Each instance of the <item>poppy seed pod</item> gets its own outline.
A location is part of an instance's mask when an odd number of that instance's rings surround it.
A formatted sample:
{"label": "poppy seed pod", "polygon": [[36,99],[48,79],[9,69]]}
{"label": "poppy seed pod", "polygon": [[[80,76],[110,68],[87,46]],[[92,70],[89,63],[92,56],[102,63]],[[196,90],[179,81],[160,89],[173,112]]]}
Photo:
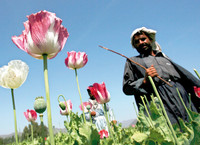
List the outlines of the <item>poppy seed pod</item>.
{"label": "poppy seed pod", "polygon": [[45,101],[43,97],[42,96],[40,97],[36,97],[34,104],[34,108],[36,112],[40,114],[41,113],[43,113],[46,109],[47,106]]}

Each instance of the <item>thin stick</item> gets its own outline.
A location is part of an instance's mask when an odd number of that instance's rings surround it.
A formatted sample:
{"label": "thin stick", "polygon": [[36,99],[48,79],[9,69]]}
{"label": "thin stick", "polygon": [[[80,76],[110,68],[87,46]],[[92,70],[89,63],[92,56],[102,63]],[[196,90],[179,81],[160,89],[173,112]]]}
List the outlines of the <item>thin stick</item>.
{"label": "thin stick", "polygon": [[[141,67],[145,70],[147,69],[142,65],[136,62],[124,55],[112,50],[107,48],[100,45],[98,46],[100,47],[107,50],[117,54],[121,56],[126,58],[137,65]],[[164,82],[171,87],[173,86],[165,80],[159,76],[156,77],[158,78]]]}

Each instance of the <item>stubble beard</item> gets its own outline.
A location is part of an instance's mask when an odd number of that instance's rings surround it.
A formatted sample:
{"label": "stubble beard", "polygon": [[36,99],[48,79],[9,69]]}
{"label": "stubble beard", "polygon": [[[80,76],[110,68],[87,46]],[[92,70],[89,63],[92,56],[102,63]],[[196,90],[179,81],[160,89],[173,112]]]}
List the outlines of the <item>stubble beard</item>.
{"label": "stubble beard", "polygon": [[[139,46],[139,48],[136,48],[139,53],[142,54],[148,55],[151,54],[152,50],[152,46],[151,45],[146,43],[146,44]],[[145,47],[144,48],[144,46],[145,46]]]}

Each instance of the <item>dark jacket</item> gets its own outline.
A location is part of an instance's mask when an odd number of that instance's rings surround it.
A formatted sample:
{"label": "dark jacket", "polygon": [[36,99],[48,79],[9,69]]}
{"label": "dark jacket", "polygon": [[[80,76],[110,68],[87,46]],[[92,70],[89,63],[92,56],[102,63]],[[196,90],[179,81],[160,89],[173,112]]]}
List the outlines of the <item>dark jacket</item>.
{"label": "dark jacket", "polygon": [[[123,92],[127,95],[134,95],[137,104],[139,107],[139,103],[143,104],[142,103],[140,96],[144,96],[144,95],[148,96],[152,94],[153,93],[151,84],[150,83],[147,85],[142,83],[143,80],[145,75],[145,70],[141,67],[135,64],[129,60],[127,59],[125,66],[124,72],[123,83]],[[188,71],[179,65],[170,60],[168,57],[166,57],[174,66],[176,70],[179,74],[181,77],[180,82],[183,86],[187,92],[191,94],[191,99],[198,112],[200,112],[199,105],[200,107],[200,99],[195,95],[193,87],[194,86],[200,87],[200,83],[199,79],[198,79]],[[144,61],[143,62],[143,58],[140,54],[139,56],[131,57],[132,60],[142,65],[147,68],[147,67]]]}

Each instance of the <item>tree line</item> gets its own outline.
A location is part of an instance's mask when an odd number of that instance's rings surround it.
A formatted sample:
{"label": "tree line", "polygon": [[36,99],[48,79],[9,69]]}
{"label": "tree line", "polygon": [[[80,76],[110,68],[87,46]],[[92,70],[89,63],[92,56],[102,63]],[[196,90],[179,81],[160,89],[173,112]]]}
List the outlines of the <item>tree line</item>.
{"label": "tree line", "polygon": [[[33,122],[32,125],[33,123],[33,134],[34,138],[37,138],[42,136],[41,134],[43,130],[44,137],[47,137],[48,135],[48,128],[44,125],[43,124],[43,128],[41,124],[39,126],[37,122]],[[27,126],[25,126],[21,135],[19,135],[19,142],[21,142],[25,140],[31,140],[31,126],[30,124]],[[11,137],[4,138],[0,137],[0,145],[10,145],[15,142],[15,138],[14,135]]]}

